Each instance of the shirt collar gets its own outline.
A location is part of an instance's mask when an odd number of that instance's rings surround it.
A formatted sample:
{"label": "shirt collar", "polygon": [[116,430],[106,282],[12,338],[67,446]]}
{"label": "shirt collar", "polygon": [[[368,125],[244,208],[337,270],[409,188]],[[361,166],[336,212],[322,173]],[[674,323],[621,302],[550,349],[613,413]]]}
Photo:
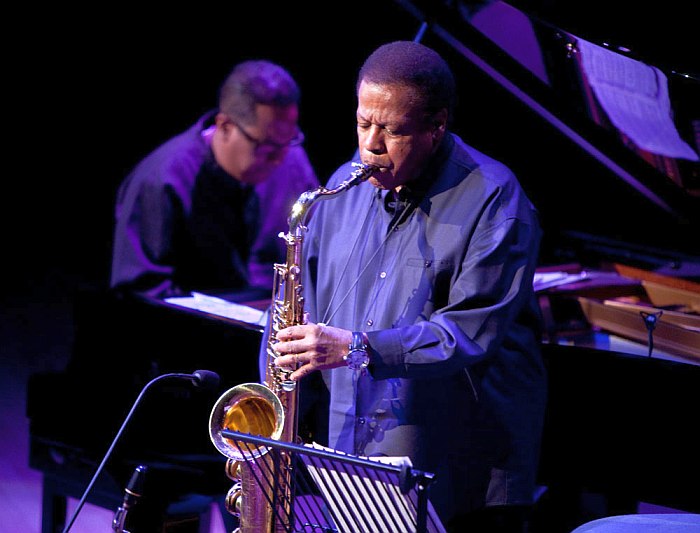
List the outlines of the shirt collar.
{"label": "shirt collar", "polygon": [[442,167],[447,160],[453,148],[455,141],[451,134],[448,132],[444,136],[437,150],[431,157],[423,172],[415,179],[405,184],[400,190],[397,198],[393,191],[388,191],[378,190],[378,196],[385,192],[384,201],[384,206],[387,211],[391,213],[409,203],[413,203],[418,204],[434,183],[436,178],[439,174]]}

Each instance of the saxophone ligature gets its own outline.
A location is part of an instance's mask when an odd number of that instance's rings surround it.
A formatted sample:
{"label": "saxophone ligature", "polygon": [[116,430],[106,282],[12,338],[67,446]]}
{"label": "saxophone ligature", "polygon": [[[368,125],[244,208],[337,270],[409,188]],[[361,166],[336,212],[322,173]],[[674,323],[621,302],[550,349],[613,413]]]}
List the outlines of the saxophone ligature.
{"label": "saxophone ligature", "polygon": [[280,235],[286,242],[286,263],[274,265],[273,293],[269,316],[269,334],[266,346],[266,373],[264,383],[246,383],[235,386],[222,394],[211,411],[209,422],[210,439],[219,452],[227,457],[226,474],[234,483],[227,495],[226,506],[229,512],[239,518],[239,533],[291,531],[293,527],[292,463],[288,452],[280,452],[280,460],[272,461],[266,447],[254,447],[222,437],[221,430],[227,430],[259,436],[274,440],[296,443],[298,438],[297,409],[299,393],[295,381],[289,378],[294,369],[275,366],[277,333],[287,327],[304,323],[304,304],[302,278],[302,248],[309,210],[317,201],[331,198],[338,194],[367,180],[379,167],[353,163],[356,168],[347,179],[332,190],[322,186],[302,193],[291,209],[288,219],[289,231]]}

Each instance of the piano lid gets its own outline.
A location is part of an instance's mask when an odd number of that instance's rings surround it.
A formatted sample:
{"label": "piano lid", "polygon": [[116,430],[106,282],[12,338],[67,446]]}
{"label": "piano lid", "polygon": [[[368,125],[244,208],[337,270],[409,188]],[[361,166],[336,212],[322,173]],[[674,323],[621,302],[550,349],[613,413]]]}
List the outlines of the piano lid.
{"label": "piano lid", "polygon": [[454,128],[467,142],[508,164],[515,171],[541,213],[544,227],[543,262],[614,260],[682,277],[700,278],[700,79],[689,47],[673,44],[686,37],[679,29],[682,19],[672,28],[682,34],[662,47],[658,40],[675,15],[673,11],[655,12],[659,25],[652,46],[642,46],[634,16],[616,17],[604,5],[554,9],[549,2],[482,2],[394,0],[417,20],[415,39],[439,50],[454,67],[460,93]]}
{"label": "piano lid", "polygon": [[619,0],[612,2],[605,0],[596,0],[576,5],[569,2],[554,2],[550,0],[508,0],[508,4],[527,14],[532,18],[609,47],[663,69],[668,72],[693,76],[697,79],[700,74],[700,61],[697,43],[697,20],[691,12],[691,6],[683,0],[668,0],[656,5],[642,7],[638,2],[631,0]]}

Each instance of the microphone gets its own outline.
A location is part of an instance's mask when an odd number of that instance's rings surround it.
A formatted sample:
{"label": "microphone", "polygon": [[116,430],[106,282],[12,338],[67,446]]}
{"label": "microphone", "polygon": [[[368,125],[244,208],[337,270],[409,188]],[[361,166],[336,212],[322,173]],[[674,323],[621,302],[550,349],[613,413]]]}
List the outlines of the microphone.
{"label": "microphone", "polygon": [[115,533],[130,533],[124,530],[126,522],[127,512],[135,505],[142,495],[143,491],[145,474],[148,466],[140,465],[136,467],[125,490],[123,501],[121,505],[117,510],[113,519],[112,528]]}
{"label": "microphone", "polygon": [[213,391],[219,386],[220,378],[218,374],[212,371],[204,370],[196,370],[191,376],[187,375],[182,375],[182,377],[190,378],[195,386],[201,388],[205,391]]}
{"label": "microphone", "polygon": [[190,381],[195,387],[200,388],[206,391],[215,389],[219,383],[219,376],[214,372],[206,370],[197,370],[192,374],[170,373],[158,376],[147,383],[142,389],[122,424],[91,480],[83,493],[79,502],[71,517],[70,521],[64,529],[62,533],[68,533],[73,525],[80,511],[84,505],[89,493],[107,462],[127,425],[144,395],[151,386],[158,382],[169,379],[185,379]]}

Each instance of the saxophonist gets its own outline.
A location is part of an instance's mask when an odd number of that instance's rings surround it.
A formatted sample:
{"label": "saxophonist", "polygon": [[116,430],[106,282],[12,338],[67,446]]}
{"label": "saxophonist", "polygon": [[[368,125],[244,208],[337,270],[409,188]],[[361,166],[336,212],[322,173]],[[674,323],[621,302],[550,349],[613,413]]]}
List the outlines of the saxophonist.
{"label": "saxophonist", "polygon": [[[358,161],[377,168],[368,181],[317,207],[308,228],[302,263],[304,300],[309,319],[276,332],[276,366],[296,368],[290,378],[302,384],[302,398],[308,398],[306,387],[319,386],[316,413],[328,411],[327,420],[315,435],[327,435],[327,445],[350,454],[409,456],[415,468],[435,473],[430,498],[448,531],[524,532],[532,502],[546,395],[545,371],[539,350],[540,317],[532,286],[541,234],[537,213],[510,168],[470,146],[448,129],[457,94],[453,74],[444,59],[430,48],[416,42],[398,41],[379,46],[365,61],[356,80]],[[351,172],[350,161],[329,178],[328,187],[334,187]]]}

